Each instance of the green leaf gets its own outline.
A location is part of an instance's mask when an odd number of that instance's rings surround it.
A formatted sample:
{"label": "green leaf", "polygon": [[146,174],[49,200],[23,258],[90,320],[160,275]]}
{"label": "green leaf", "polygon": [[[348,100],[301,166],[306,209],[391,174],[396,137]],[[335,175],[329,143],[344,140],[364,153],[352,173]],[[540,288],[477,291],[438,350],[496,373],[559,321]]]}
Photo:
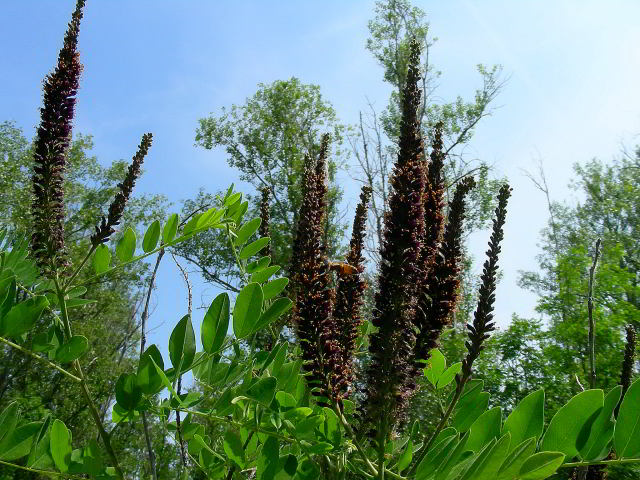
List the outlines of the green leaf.
{"label": "green leaf", "polygon": [[235,224],[239,224],[241,222],[244,215],[248,209],[248,201],[245,201],[240,204],[236,211],[235,205],[229,208],[230,212],[229,213],[230,217]]}
{"label": "green leaf", "polygon": [[224,435],[223,446],[225,452],[229,459],[236,463],[243,470],[245,466],[244,450],[242,446],[242,442],[238,434],[230,430],[227,430]]}
{"label": "green leaf", "polygon": [[223,345],[227,332],[229,324],[229,309],[230,305],[228,293],[221,293],[213,300],[204,317],[201,328],[201,339],[204,351],[208,353],[213,353],[218,351]]}
{"label": "green leaf", "polygon": [[37,469],[48,469],[54,466],[54,461],[50,453],[50,432],[45,431],[44,435],[37,443],[30,453],[26,463],[27,467]]}
{"label": "green leaf", "polygon": [[462,437],[458,443],[455,448],[442,464],[437,468],[436,473],[435,480],[442,480],[446,479],[447,475],[461,458],[461,457],[466,450],[466,444],[469,437],[468,433]]}
{"label": "green leaf", "polygon": [[264,300],[269,300],[274,297],[280,294],[286,287],[289,282],[289,278],[284,277],[273,280],[267,283],[263,286]]}
{"label": "green leaf", "polygon": [[87,288],[83,286],[78,286],[71,288],[67,293],[66,298],[72,299],[75,298],[79,297],[83,295],[87,292]]}
{"label": "green leaf", "polygon": [[233,193],[227,196],[224,201],[224,206],[230,206],[241,200],[242,194],[243,193],[236,192],[238,193]]}
{"label": "green leaf", "polygon": [[136,236],[134,231],[128,226],[123,235],[119,241],[116,247],[116,255],[121,262],[124,263],[129,261],[133,258],[136,246]]}
{"label": "green leaf", "polygon": [[549,477],[554,474],[563,462],[565,458],[564,454],[560,452],[545,451],[533,455],[526,460],[522,466],[519,473],[519,478],[522,480],[541,480]]}
{"label": "green leaf", "polygon": [[249,244],[242,249],[239,254],[239,259],[247,259],[256,254],[265,247],[269,243],[270,239],[269,237],[263,237]]}
{"label": "green leaf", "polygon": [[183,371],[189,368],[192,364],[195,356],[196,350],[195,334],[193,328],[190,315],[188,313],[180,320],[172,332],[169,341],[169,351],[170,359],[174,368],[179,368]]}
{"label": "green leaf", "polygon": [[334,447],[331,443],[325,442],[318,442],[308,448],[308,452],[311,454],[323,454],[332,451]]}
{"label": "green leaf", "polygon": [[145,351],[141,357],[138,368],[136,383],[144,394],[153,395],[162,387],[162,380],[158,374],[154,364],[154,362],[162,369],[164,369],[164,364],[162,356],[159,350],[155,344],[151,344]]}
{"label": "green leaf", "polygon": [[282,391],[278,391],[275,395],[276,400],[277,400],[280,407],[280,411],[284,412],[292,408],[295,408],[297,404],[295,397],[289,393]]}
{"label": "green leaf", "polygon": [[604,402],[604,392],[599,389],[592,389],[580,393],[572,398],[566,405],[559,409],[552,419],[542,441],[541,451],[562,452],[569,459],[574,458],[585,444],[589,435],[589,430]]}
{"label": "green leaf", "polygon": [[100,244],[96,249],[92,260],[94,270],[96,274],[100,274],[108,270],[111,260],[111,253],[109,249],[106,244]]}
{"label": "green leaf", "polygon": [[128,411],[134,410],[142,398],[142,391],[137,384],[137,376],[134,374],[124,374],[123,372],[117,380],[115,390],[116,400],[118,404]]}
{"label": "green leaf", "polygon": [[539,439],[543,432],[544,416],[544,405],[545,397],[544,390],[540,389],[530,394],[523,398],[509,416],[505,422],[503,431],[511,433],[512,443],[513,449],[525,440],[532,437]]}
{"label": "green leaf", "polygon": [[277,382],[276,378],[272,377],[267,377],[259,380],[246,391],[246,396],[266,406],[269,406],[273,399],[275,394]]}
{"label": "green leaf", "polygon": [[325,419],[323,415],[311,415],[298,422],[295,426],[296,430],[296,434],[300,436],[312,436],[312,435],[316,428],[318,428],[323,425]]}
{"label": "green leaf", "polygon": [[173,397],[177,399],[178,403],[183,406],[182,402],[165,373],[164,370],[157,365],[152,357],[150,357],[151,361],[156,369],[156,371],[160,377],[164,385],[170,392]]}
{"label": "green leaf", "polygon": [[55,357],[58,362],[63,363],[70,363],[78,358],[87,351],[89,346],[88,339],[81,335],[74,335],[70,340],[59,347],[56,351]]}
{"label": "green leaf", "polygon": [[251,275],[251,282],[262,283],[266,282],[270,277],[279,271],[281,267],[278,265],[273,265]]}
{"label": "green leaf", "polygon": [[603,408],[598,415],[591,428],[589,437],[585,445],[580,451],[580,455],[584,461],[595,461],[603,459],[609,454],[609,443],[614,436],[615,421],[613,415],[615,408],[618,404],[621,396],[622,386],[619,385],[615,387],[605,396]]}
{"label": "green leaf", "polygon": [[236,237],[234,240],[234,245],[239,246],[244,245],[249,238],[257,231],[260,226],[261,222],[261,218],[254,218],[241,226],[236,232]]}
{"label": "green leaf", "polygon": [[0,320],[0,334],[6,336],[16,338],[29,331],[40,317],[44,309],[49,303],[45,296],[38,295],[30,298],[13,306],[6,316]]}
{"label": "green leaf", "polygon": [[14,401],[9,404],[0,414],[0,446],[3,442],[8,436],[12,433],[16,426],[18,421],[18,403]]}
{"label": "green leaf", "polygon": [[457,362],[445,370],[442,374],[437,381],[437,389],[443,388],[450,384],[454,379],[457,374],[462,370],[462,362]]}
{"label": "green leaf", "polygon": [[184,227],[183,232],[183,236],[185,237],[188,235],[197,228],[199,220],[202,215],[202,213],[198,213],[193,216],[187,223]]}
{"label": "green leaf", "polygon": [[397,462],[396,467],[399,473],[401,472],[410,465],[413,455],[413,442],[412,438],[409,438],[402,453]]}
{"label": "green leaf", "polygon": [[0,335],[2,335],[3,329],[3,320],[4,318],[12,308],[15,304],[16,297],[17,285],[15,277],[11,277],[10,280],[5,299],[3,301],[0,307]]}
{"label": "green leaf", "polygon": [[640,455],[640,379],[633,382],[625,394],[621,405],[619,411],[615,428],[614,439],[615,450],[618,458],[634,458]]}
{"label": "green leaf", "polygon": [[456,408],[452,426],[459,432],[464,432],[468,430],[478,417],[480,417],[486,409],[488,405],[490,394],[487,392],[481,392],[476,395],[472,394],[467,397],[469,398],[461,398]]}
{"label": "green leaf", "polygon": [[51,452],[55,465],[63,473],[68,471],[71,461],[71,455],[72,451],[71,442],[71,434],[61,420],[54,420],[50,434],[50,446]]}
{"label": "green leaf", "polygon": [[31,422],[14,429],[11,434],[5,437],[0,446],[0,460],[7,461],[12,461],[17,460],[28,455],[34,442],[34,437],[39,433],[42,426],[42,422]]}
{"label": "green leaf", "polygon": [[142,246],[145,253],[150,252],[156,248],[160,235],[160,224],[158,220],[156,220],[149,226],[144,236]]}
{"label": "green leaf", "polygon": [[94,304],[97,303],[97,300],[89,299],[73,298],[66,301],[66,303],[67,309],[71,308],[75,308],[83,306],[90,304]]}
{"label": "green leaf", "polygon": [[83,454],[82,461],[84,469],[86,472],[92,475],[97,476],[101,473],[104,467],[103,463],[100,449],[95,439],[91,439],[88,445],[83,450]]}
{"label": "green leaf", "polygon": [[488,443],[493,439],[500,436],[502,424],[502,412],[500,407],[494,407],[481,415],[471,426],[468,440],[466,446],[470,451],[478,452]]}
{"label": "green leaf", "polygon": [[258,460],[256,474],[257,480],[273,480],[276,474],[280,470],[279,459],[279,443],[277,438],[269,436],[264,444]]}
{"label": "green leaf", "polygon": [[518,473],[524,462],[535,452],[536,446],[536,437],[531,437],[513,448],[504,461],[499,470],[497,480],[512,480]]}
{"label": "green leaf", "polygon": [[271,259],[269,256],[264,256],[259,259],[252,262],[248,263],[246,269],[247,273],[251,274],[264,269],[270,265]]}
{"label": "green leaf", "polygon": [[446,360],[444,356],[438,349],[435,348],[430,351],[429,361],[428,359],[428,366],[424,370],[425,375],[429,382],[434,386],[436,386],[438,380],[444,371],[446,367]]}
{"label": "green leaf", "polygon": [[455,448],[458,445],[459,435],[454,435],[446,438],[432,447],[418,465],[415,477],[416,480],[425,480],[430,477]]}
{"label": "green leaf", "polygon": [[461,480],[487,480],[496,480],[498,472],[508,454],[511,441],[511,435],[507,432],[494,445],[483,460],[477,467],[473,476]]}
{"label": "green leaf", "polygon": [[282,297],[275,300],[269,307],[260,317],[257,323],[254,328],[254,331],[258,331],[264,328],[271,323],[279,318],[285,313],[292,307],[292,301],[288,298]]}
{"label": "green leaf", "polygon": [[263,292],[261,286],[256,283],[248,283],[237,296],[233,311],[233,328],[236,338],[240,339],[246,337],[256,330],[256,326],[260,318],[263,300]]}
{"label": "green leaf", "polygon": [[334,411],[328,407],[324,407],[323,412],[325,417],[324,430],[325,437],[335,446],[333,447],[339,447],[342,439],[342,435],[340,427],[340,421],[338,417]]}
{"label": "green leaf", "polygon": [[175,237],[177,230],[179,222],[179,218],[178,214],[174,213],[169,216],[169,217],[166,223],[163,228],[163,240],[164,244],[170,243]]}
{"label": "green leaf", "polygon": [[496,444],[496,440],[494,438],[488,443],[476,454],[462,462],[459,463],[451,473],[448,478],[454,478],[457,480],[466,480],[475,479],[475,473],[484,463]]}

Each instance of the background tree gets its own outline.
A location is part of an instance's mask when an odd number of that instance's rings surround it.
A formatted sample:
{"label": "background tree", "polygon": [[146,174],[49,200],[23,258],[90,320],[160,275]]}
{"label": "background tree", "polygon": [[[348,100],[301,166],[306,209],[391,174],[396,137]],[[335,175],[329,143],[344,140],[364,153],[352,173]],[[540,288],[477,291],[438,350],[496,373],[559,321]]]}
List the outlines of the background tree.
{"label": "background tree", "polygon": [[[345,164],[347,153],[342,146],[346,127],[339,123],[336,113],[331,104],[322,97],[319,86],[304,84],[293,76],[290,80],[281,80],[268,84],[259,84],[256,93],[245,101],[244,105],[233,105],[228,109],[223,107],[220,114],[200,119],[195,142],[206,149],[222,147],[227,155],[227,163],[240,171],[240,179],[252,185],[258,193],[250,196],[252,213],[259,217],[260,189],[267,188],[270,194],[270,229],[273,263],[287,268],[290,262],[292,241],[302,197],[302,179],[306,155],[318,157],[322,133],[330,133],[331,137],[328,159],[328,212],[325,229],[325,240],[330,259],[343,252],[342,241],[345,226],[338,209],[343,192],[335,181],[337,170]],[[180,250],[180,254],[196,261],[206,276],[208,271],[217,276],[233,277],[233,272],[225,269],[234,263],[225,261],[226,244],[213,232],[198,237]],[[206,202],[213,197],[202,193],[195,202]]]}

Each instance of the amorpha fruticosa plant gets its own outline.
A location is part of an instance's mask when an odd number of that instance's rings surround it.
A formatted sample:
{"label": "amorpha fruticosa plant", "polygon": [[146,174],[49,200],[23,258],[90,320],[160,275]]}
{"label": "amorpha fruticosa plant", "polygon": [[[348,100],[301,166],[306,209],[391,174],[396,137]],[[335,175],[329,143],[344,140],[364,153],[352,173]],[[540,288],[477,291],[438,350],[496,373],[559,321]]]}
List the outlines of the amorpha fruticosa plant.
{"label": "amorpha fruticosa plant", "polygon": [[[364,188],[356,211],[349,251],[344,261],[328,258],[323,232],[326,213],[328,136],[324,136],[319,155],[306,157],[304,193],[296,227],[290,285],[268,256],[268,217],[245,219],[249,203],[230,187],[217,206],[181,221],[174,213],[162,227],[156,220],[146,229],[138,255],[136,233],[127,227],[115,245],[115,259],[107,243],[118,227],[153,138],[145,133],[127,174],[105,216],[98,222],[83,260],[73,265],[65,254],[63,229],[65,155],[68,148],[81,66],[76,48],[84,0],[78,0],[54,72],[45,79],[44,99],[33,159],[33,229],[29,238],[3,238],[0,268],[0,342],[65,376],[66,381],[78,383],[99,433],[98,439],[77,446],[65,424],[51,415],[30,424],[20,420],[21,405],[14,401],[0,415],[0,465],[59,478],[129,478],[109,438],[119,423],[143,421],[147,438],[148,477],[158,478],[146,419],[153,415],[172,427],[185,478],[332,479],[534,480],[547,478],[561,468],[640,462],[640,382],[631,379],[635,337],[630,330],[620,386],[606,393],[592,385],[561,408],[544,430],[544,391],[530,392],[503,421],[501,408],[487,409],[489,398],[482,381],[474,379],[474,363],[495,326],[493,317],[498,259],[511,189],[505,184],[500,190],[473,323],[469,325],[465,359],[448,367],[436,345],[455,306],[459,281],[462,227],[465,216],[465,197],[475,185],[471,177],[458,182],[445,223],[442,172],[443,156],[440,126],[435,127],[430,158],[425,158],[417,110],[420,103],[417,43],[413,44],[403,95],[399,150],[392,174],[388,213],[385,219],[372,321],[362,319],[365,222],[371,190]],[[234,300],[225,292],[216,297],[201,321],[201,351],[196,342],[191,311],[178,321],[168,341],[170,367],[155,344],[146,347],[143,315],[141,354],[137,370],[121,376],[116,383],[111,421],[105,421],[96,408],[83,368],[89,346],[86,337],[74,334],[73,310],[91,302],[77,273],[92,267],[94,279],[156,254],[156,268],[165,251],[207,229],[219,229],[226,235],[244,283]],[[417,388],[416,378],[424,375],[435,389],[450,389],[450,399],[434,431],[422,432],[420,424],[406,425],[406,403]],[[297,341],[291,344],[278,335],[279,319],[292,308],[288,321]],[[181,393],[181,376],[191,371],[204,390]],[[370,361],[362,371],[354,359],[367,335]],[[29,335],[37,321],[46,322],[45,334]],[[257,334],[272,338],[265,349],[257,347]],[[173,411],[177,422],[168,423]]]}

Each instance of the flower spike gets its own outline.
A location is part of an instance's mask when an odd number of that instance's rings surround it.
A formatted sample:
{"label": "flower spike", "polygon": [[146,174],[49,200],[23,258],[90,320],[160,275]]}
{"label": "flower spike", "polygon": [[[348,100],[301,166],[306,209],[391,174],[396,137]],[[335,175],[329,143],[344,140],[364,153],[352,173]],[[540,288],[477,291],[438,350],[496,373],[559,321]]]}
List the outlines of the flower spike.
{"label": "flower spike", "polygon": [[67,152],[71,139],[73,119],[80,75],[83,69],[77,50],[77,46],[80,22],[83,16],[84,0],[78,0],[66,33],[63,46],[59,53],[57,66],[54,71],[45,78],[43,89],[43,106],[40,111],[41,119],[35,143],[34,162],[32,181],[34,200],[32,204],[33,230],[31,242],[32,250],[37,263],[43,271],[63,269],[69,264],[66,258],[64,243],[64,198],[63,181]]}

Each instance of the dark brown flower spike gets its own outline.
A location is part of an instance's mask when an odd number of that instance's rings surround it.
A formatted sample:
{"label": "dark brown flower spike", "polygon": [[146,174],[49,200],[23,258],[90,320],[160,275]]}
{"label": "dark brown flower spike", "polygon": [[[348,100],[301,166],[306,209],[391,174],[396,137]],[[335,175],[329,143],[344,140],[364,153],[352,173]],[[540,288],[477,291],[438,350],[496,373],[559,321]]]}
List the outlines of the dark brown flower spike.
{"label": "dark brown flower spike", "polygon": [[424,196],[425,220],[425,231],[423,239],[420,262],[423,270],[423,279],[429,278],[444,229],[444,196],[445,188],[442,173],[444,158],[442,135],[442,124],[438,123],[435,128],[430,161],[427,167],[426,182]]}
{"label": "dark brown flower spike", "polygon": [[425,180],[423,160],[423,145],[417,111],[420,104],[420,91],[417,85],[420,76],[419,67],[420,52],[418,42],[411,43],[411,52],[407,80],[403,93],[403,110],[399,143],[399,151],[390,183],[389,209],[385,216],[384,239],[380,249],[381,258],[374,312],[372,323],[379,330],[370,337],[371,363],[367,371],[367,388],[362,414],[363,418],[378,424],[372,427],[379,445],[384,443],[396,424],[403,421],[403,412],[409,397],[415,389],[415,381],[413,377],[413,354],[415,339],[413,325],[416,303],[416,287],[420,279],[421,270],[419,260],[424,232],[424,201]]}
{"label": "dark brown flower spike", "polygon": [[96,232],[91,238],[92,245],[95,246],[106,242],[115,231],[114,227],[118,225],[123,215],[126,204],[129,199],[137,179],[141,173],[141,167],[145,157],[152,143],[152,133],[146,133],[143,136],[137,152],[133,158],[123,182],[118,185],[120,190],[116,195],[109,208],[108,216],[106,219],[103,217],[100,225],[95,227]]}
{"label": "dark brown flower spike", "polygon": [[324,135],[319,156],[315,163],[308,162],[305,175],[306,188],[301,205],[293,255],[295,262],[293,274],[294,283],[293,290],[296,295],[293,317],[293,321],[301,345],[304,371],[308,372],[307,382],[313,393],[321,404],[325,404],[324,397],[335,398],[336,392],[334,372],[340,367],[340,353],[335,322],[331,314],[333,297],[330,274],[325,250],[322,242],[326,209],[326,157],[328,149],[328,135]]}
{"label": "dark brown flower spike", "polygon": [[33,230],[31,242],[33,254],[41,268],[46,271],[53,270],[67,266],[64,244],[64,200],[63,179],[67,152],[71,139],[73,118],[80,75],[82,71],[77,45],[80,22],[83,16],[84,0],[78,0],[72,19],[65,34],[63,46],[59,53],[58,62],[54,71],[45,78],[43,88],[43,106],[40,111],[41,122],[37,130],[34,154],[34,164],[32,180],[34,199],[32,206]]}
{"label": "dark brown flower spike", "polygon": [[416,316],[419,331],[416,343],[416,360],[428,360],[429,351],[437,346],[438,339],[443,329],[448,323],[456,305],[460,280],[460,262],[462,255],[461,241],[465,214],[464,198],[475,185],[473,177],[467,177],[458,184],[449,207],[448,221],[442,242],[435,260],[435,264],[419,298],[419,309]]}
{"label": "dark brown flower spike", "polygon": [[501,250],[500,243],[504,236],[503,227],[505,222],[507,202],[512,189],[506,184],[500,188],[498,196],[498,203],[493,221],[492,233],[490,238],[488,251],[481,278],[481,285],[479,291],[477,308],[474,314],[473,325],[467,325],[469,339],[465,344],[467,348],[467,354],[462,363],[462,378],[471,378],[472,365],[483,349],[484,341],[490,336],[490,332],[496,329],[493,320],[493,307],[495,296],[498,256]]}
{"label": "dark brown flower spike", "polygon": [[[262,196],[260,206],[260,213],[261,223],[259,229],[259,237],[270,237],[269,228],[270,215],[269,206],[269,199],[270,193],[269,188],[265,187],[261,189]],[[265,256],[271,256],[271,245],[269,242],[263,251]]]}
{"label": "dark brown flower spike", "polygon": [[337,265],[338,281],[336,292],[336,301],[333,314],[339,329],[339,343],[341,357],[339,379],[336,385],[342,398],[349,396],[349,389],[353,379],[353,356],[360,327],[362,323],[360,312],[363,302],[363,296],[367,283],[361,278],[361,274],[364,270],[364,261],[363,252],[368,205],[371,197],[372,189],[363,185],[360,197],[360,202],[356,208],[349,251],[346,258],[346,263]]}
{"label": "dark brown flower spike", "polygon": [[[626,343],[622,367],[620,384],[622,385],[621,401],[631,384],[635,359],[636,341],[636,334],[634,326],[629,324],[626,328]],[[616,408],[615,414],[617,415],[620,404]]]}

